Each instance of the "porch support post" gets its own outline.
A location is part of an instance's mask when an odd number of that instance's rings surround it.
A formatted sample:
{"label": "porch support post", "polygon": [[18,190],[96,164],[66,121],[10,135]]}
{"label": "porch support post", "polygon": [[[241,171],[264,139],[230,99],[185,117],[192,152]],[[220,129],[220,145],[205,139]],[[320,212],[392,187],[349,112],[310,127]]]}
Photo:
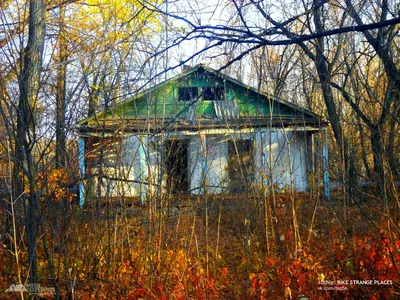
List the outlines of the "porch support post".
{"label": "porch support post", "polygon": [[78,141],[78,153],[79,165],[80,173],[79,194],[79,206],[82,208],[84,204],[85,200],[85,149],[85,139],[81,136]]}
{"label": "porch support post", "polygon": [[204,133],[200,133],[201,150],[202,164],[202,179],[204,191],[204,195],[208,194],[207,193],[207,169],[207,145],[206,136]]}
{"label": "porch support post", "polygon": [[306,136],[307,154],[307,163],[309,183],[309,191],[314,194],[315,188],[315,174],[316,170],[315,163],[315,141],[314,134],[312,133],[307,132]]}
{"label": "porch support post", "polygon": [[256,151],[260,153],[260,160],[261,166],[260,165],[261,174],[260,172],[261,178],[261,182],[262,192],[265,197],[266,194],[268,181],[267,183],[267,162],[268,156],[266,144],[266,133],[261,131],[259,131],[260,138],[259,139],[259,144],[258,146],[260,151]]}
{"label": "porch support post", "polygon": [[329,174],[329,170],[328,143],[328,131],[326,128],[323,132],[324,135],[323,140],[323,147],[322,151],[323,161],[323,165],[324,185],[324,198],[329,201],[330,199],[330,183]]}
{"label": "porch support post", "polygon": [[146,157],[147,141],[148,140],[147,136],[140,136],[140,143],[138,151],[139,157],[140,177],[140,189],[139,194],[141,202],[141,204],[145,204],[146,201],[147,187],[144,183],[147,179],[147,161]]}

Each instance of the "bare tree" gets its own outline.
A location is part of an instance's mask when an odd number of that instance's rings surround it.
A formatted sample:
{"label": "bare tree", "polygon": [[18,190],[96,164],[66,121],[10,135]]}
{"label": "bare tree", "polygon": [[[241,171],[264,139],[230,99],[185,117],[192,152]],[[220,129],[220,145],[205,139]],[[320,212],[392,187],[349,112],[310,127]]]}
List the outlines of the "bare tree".
{"label": "bare tree", "polygon": [[58,39],[58,57],[57,62],[58,64],[57,69],[56,92],[56,139],[55,162],[58,167],[64,168],[66,165],[66,126],[66,77],[68,53],[68,47],[66,39],[65,25],[65,20],[66,4],[61,3],[59,10],[58,24],[59,28]]}
{"label": "bare tree", "polygon": [[[243,2],[233,0],[224,8],[232,11],[232,17],[226,21],[214,22],[206,25],[194,17],[181,14],[178,8],[175,13],[163,11],[162,7],[153,6],[148,3],[143,4],[149,9],[166,14],[170,17],[186,24],[188,29],[182,34],[177,34],[171,48],[194,38],[207,40],[206,47],[184,61],[189,60],[200,53],[228,44],[235,48],[243,44],[244,50],[235,53],[221,69],[225,68],[263,47],[296,44],[314,65],[327,113],[339,151],[339,155],[343,160],[344,181],[349,185],[352,192],[357,180],[357,171],[355,165],[354,151],[350,150],[351,146],[345,133],[339,105],[332,89],[344,88],[338,81],[332,82],[337,70],[340,66],[339,61],[345,43],[346,33],[351,33],[361,32],[382,61],[387,74],[392,79],[394,86],[398,87],[398,81],[399,71],[393,55],[394,39],[398,30],[396,26],[400,20],[395,4],[388,1],[377,2],[369,1],[355,4],[351,1],[346,1],[346,7],[339,3],[331,3],[321,0],[303,2],[302,7],[290,8],[282,4],[276,7],[281,9],[281,15],[273,14],[269,4],[256,1]],[[376,11],[376,16],[369,19],[367,10]],[[358,10],[365,3],[367,8]],[[190,12],[196,17],[196,10]],[[376,151],[381,152],[378,147],[374,146]]]}
{"label": "bare tree", "polygon": [[[36,214],[38,205],[38,200],[35,185],[35,173],[33,157],[33,148],[35,147],[36,137],[35,131],[36,129],[35,114],[37,103],[37,98],[39,87],[43,53],[44,49],[45,35],[46,4],[44,0],[30,1],[29,12],[29,27],[28,42],[26,47],[23,52],[23,63],[22,72],[19,80],[20,94],[17,115],[17,119],[16,148],[14,166],[14,199],[22,195],[25,219],[26,234],[28,239],[28,252],[30,271],[30,283],[37,283],[37,264],[36,260],[37,230]],[[30,191],[29,195],[24,194],[27,187]],[[24,175],[28,179],[24,183]]]}

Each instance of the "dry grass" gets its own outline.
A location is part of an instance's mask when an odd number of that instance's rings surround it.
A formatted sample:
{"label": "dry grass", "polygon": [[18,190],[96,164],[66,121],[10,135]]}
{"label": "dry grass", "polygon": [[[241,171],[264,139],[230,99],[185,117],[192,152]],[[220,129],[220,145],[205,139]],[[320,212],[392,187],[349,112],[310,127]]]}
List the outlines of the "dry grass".
{"label": "dry grass", "polygon": [[[81,209],[71,206],[65,211],[59,206],[45,209],[45,236],[51,259],[56,271],[56,283],[62,295],[76,298],[178,299],[290,299],[302,294],[313,299],[397,299],[399,294],[399,280],[400,246],[399,221],[394,202],[391,217],[384,215],[379,204],[374,201],[366,201],[361,207],[354,205],[346,206],[340,200],[325,206],[308,194],[299,194],[294,199],[287,195],[279,195],[273,202],[260,198],[241,198],[207,199],[207,207],[202,198],[186,200],[183,205],[152,210],[150,206],[138,207],[103,207]],[[16,283],[15,257],[11,254],[8,240],[3,238],[1,273],[0,297],[11,297],[11,294],[1,293],[12,283]],[[41,239],[38,244],[38,255],[40,282],[41,286],[52,286],[43,249]],[[22,259],[26,264],[26,252],[23,234],[20,245]],[[275,222],[270,204],[276,204],[276,221],[277,231],[272,230]],[[357,285],[354,280],[372,280],[371,284]],[[27,274],[27,266],[23,265],[22,274]],[[319,290],[328,286],[335,290]],[[335,284],[321,285],[331,280]],[[295,229],[294,216],[298,225]],[[346,283],[339,284],[339,279]]]}

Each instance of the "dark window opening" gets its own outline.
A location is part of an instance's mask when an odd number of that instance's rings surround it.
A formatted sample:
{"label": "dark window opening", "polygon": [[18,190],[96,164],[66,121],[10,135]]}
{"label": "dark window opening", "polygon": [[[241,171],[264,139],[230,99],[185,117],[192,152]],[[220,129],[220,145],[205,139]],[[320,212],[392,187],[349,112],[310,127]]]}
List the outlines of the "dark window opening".
{"label": "dark window opening", "polygon": [[181,193],[187,193],[189,185],[188,174],[188,150],[189,140],[171,140],[167,141],[165,145],[166,157],[166,166],[167,183],[167,192],[172,194]]}
{"label": "dark window opening", "polygon": [[229,190],[231,194],[243,194],[248,191],[253,180],[254,174],[253,149],[252,141],[249,139],[244,140],[235,140],[228,141],[228,164],[229,186]]}
{"label": "dark window opening", "polygon": [[225,91],[224,87],[205,87],[203,91],[203,100],[224,100],[225,98]]}
{"label": "dark window opening", "polygon": [[182,87],[178,89],[178,101],[190,101],[194,100],[199,97],[198,87]]}

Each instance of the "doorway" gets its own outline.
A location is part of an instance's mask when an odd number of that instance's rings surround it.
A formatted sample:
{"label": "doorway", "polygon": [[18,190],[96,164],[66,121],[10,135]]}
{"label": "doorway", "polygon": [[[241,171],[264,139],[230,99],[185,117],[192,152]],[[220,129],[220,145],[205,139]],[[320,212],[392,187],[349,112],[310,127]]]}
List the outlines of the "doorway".
{"label": "doorway", "polygon": [[166,141],[165,148],[166,167],[167,183],[166,181],[168,193],[174,194],[181,193],[187,193],[189,185],[188,174],[188,153],[189,139],[175,139]]}

